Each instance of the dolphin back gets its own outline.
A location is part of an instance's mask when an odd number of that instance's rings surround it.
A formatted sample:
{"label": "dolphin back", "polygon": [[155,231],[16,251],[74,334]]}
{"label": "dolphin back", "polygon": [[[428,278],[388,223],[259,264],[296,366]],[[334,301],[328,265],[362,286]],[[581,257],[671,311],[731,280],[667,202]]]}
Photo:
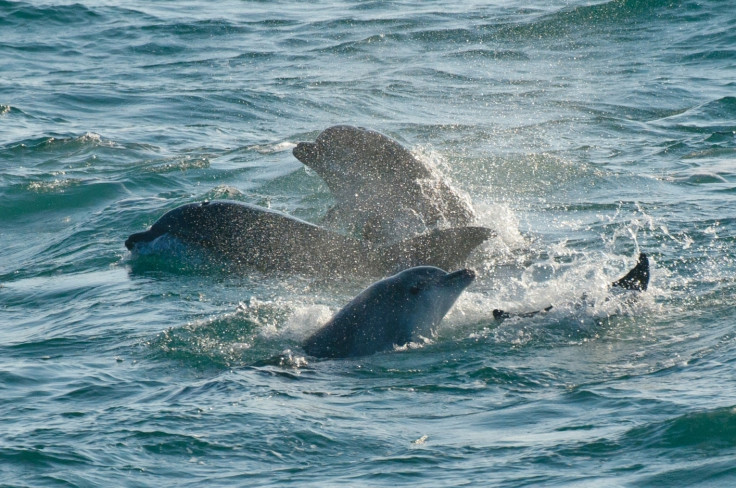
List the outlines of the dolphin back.
{"label": "dolphin back", "polygon": [[132,251],[140,244],[145,244],[165,234],[175,237],[184,243],[206,249],[217,259],[226,261],[235,268],[250,266],[266,271],[279,270],[311,273],[344,268],[349,266],[359,269],[365,268],[363,246],[360,242],[279,212],[240,202],[226,201],[207,201],[180,206],[166,213],[146,231],[131,235],[124,244]]}
{"label": "dolphin back", "polygon": [[185,243],[207,249],[219,260],[224,260],[234,267],[251,266],[264,271],[276,270],[323,274],[384,275],[419,265],[430,265],[445,269],[461,267],[472,250],[492,235],[492,231],[479,227],[464,227],[434,231],[390,245],[380,246],[339,234],[279,212],[239,202],[214,201],[184,205],[168,212],[146,231],[131,235],[126,241],[126,247],[132,251],[140,244],[145,244],[167,233]]}

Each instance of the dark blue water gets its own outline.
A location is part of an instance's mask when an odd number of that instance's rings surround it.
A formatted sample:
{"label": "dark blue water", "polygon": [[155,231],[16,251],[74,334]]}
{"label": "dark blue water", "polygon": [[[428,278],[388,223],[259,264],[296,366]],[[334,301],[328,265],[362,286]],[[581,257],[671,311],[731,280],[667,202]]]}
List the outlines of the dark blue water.
{"label": "dark blue water", "polygon": [[[736,306],[736,7],[731,1],[475,2],[183,2],[0,2],[0,466],[0,486],[732,486],[736,481]],[[325,184],[291,155],[293,146],[340,122],[369,127],[391,135],[441,172],[454,188],[469,195],[482,223],[499,234],[468,262],[480,274],[429,342],[356,360],[317,361],[304,356],[299,343],[368,283],[365,279],[206,272],[132,260],[122,241],[179,204],[222,197],[262,205],[317,222],[334,203]],[[652,258],[651,288],[637,300],[609,296],[605,285],[632,266],[640,250]],[[554,304],[548,315],[494,322],[492,309],[525,311]]]}

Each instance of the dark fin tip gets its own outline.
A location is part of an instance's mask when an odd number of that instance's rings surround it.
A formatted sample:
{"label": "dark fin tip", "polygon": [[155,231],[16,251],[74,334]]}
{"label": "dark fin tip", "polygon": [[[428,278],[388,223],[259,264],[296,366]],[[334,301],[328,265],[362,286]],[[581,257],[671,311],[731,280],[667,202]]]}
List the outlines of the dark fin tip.
{"label": "dark fin tip", "polygon": [[639,255],[637,265],[629,271],[626,275],[612,284],[613,287],[620,287],[628,290],[641,291],[645,291],[647,290],[650,277],[649,262],[647,255],[643,252]]}

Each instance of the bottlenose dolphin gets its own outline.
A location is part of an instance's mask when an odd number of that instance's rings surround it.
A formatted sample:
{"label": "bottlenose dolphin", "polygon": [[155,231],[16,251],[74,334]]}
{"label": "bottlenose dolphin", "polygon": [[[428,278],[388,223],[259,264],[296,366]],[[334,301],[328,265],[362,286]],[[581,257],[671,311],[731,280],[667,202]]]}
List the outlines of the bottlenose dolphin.
{"label": "bottlenose dolphin", "polygon": [[210,251],[209,255],[235,266],[249,266],[266,271],[281,270],[308,273],[337,273],[379,276],[420,265],[431,265],[451,268],[461,266],[473,249],[491,236],[491,231],[478,227],[466,227],[434,231],[390,245],[380,246],[342,235],[276,211],[244,203],[229,201],[205,201],[181,206],[166,213],[146,231],[131,235],[124,243],[130,251],[138,251],[161,237],[172,237],[188,245],[195,245]]}
{"label": "bottlenose dolphin", "polygon": [[[637,264],[624,276],[611,284],[612,287],[621,288],[625,290],[640,291],[647,291],[650,276],[649,261],[646,253],[640,253],[638,259]],[[512,313],[497,309],[492,310],[494,318],[498,320],[513,317],[531,317],[544,312],[550,311],[553,307],[551,305],[541,310],[518,313]]]}
{"label": "bottlenose dolphin", "polygon": [[476,274],[468,268],[449,273],[435,267],[423,266],[409,269],[375,283],[362,292],[336,313],[330,321],[303,342],[303,349],[311,356],[325,358],[336,358],[362,356],[404,345],[420,336],[429,337],[465,288],[471,284]]}
{"label": "bottlenose dolphin", "polygon": [[336,205],[327,214],[325,223],[332,227],[346,226],[349,232],[358,233],[366,240],[383,243],[422,233],[429,229],[466,226],[474,219],[474,213],[468,199],[462,197],[439,176],[396,141],[373,130],[339,124],[324,130],[314,142],[300,142],[293,150],[293,156],[313,170],[325,181],[336,201]]}

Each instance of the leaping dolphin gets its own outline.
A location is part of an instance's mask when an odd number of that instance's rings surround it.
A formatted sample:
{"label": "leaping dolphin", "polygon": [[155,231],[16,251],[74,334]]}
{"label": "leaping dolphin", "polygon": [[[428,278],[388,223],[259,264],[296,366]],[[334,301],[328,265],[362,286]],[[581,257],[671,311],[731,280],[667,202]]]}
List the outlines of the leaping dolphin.
{"label": "leaping dolphin", "polygon": [[471,251],[491,236],[492,232],[480,227],[464,227],[434,231],[389,245],[378,245],[342,235],[276,211],[244,203],[229,201],[206,201],[181,206],[166,213],[146,231],[133,234],[124,242],[127,248],[135,253],[160,238],[174,238],[189,246],[198,246],[209,251],[211,255],[236,267],[249,266],[266,271],[279,270],[320,274],[341,272],[358,275],[381,276],[414,266],[427,265],[451,268],[462,266]]}
{"label": "leaping dolphin", "polygon": [[293,156],[313,170],[325,181],[336,201],[336,205],[328,212],[325,222],[332,227],[347,224],[349,231],[357,233],[367,240],[380,243],[394,242],[398,236],[402,238],[423,233],[429,229],[468,226],[474,218],[474,212],[468,200],[460,195],[431,169],[395,140],[373,130],[345,125],[329,127],[320,133],[315,142],[300,142],[293,150]]}

